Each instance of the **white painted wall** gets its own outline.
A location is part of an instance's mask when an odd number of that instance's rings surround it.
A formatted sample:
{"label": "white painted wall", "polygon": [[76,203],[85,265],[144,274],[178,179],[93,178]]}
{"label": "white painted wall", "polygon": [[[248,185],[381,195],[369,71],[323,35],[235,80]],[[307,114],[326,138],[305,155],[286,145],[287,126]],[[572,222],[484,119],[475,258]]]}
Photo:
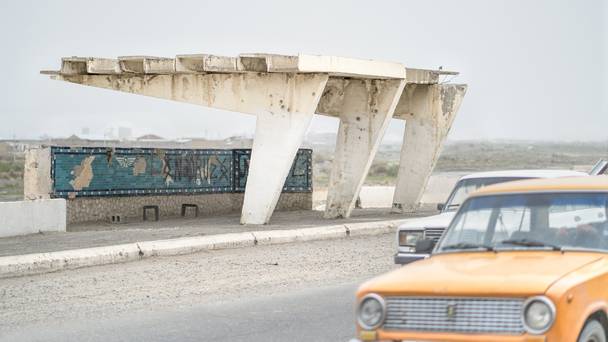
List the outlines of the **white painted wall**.
{"label": "white painted wall", "polygon": [[43,200],[4,202],[0,202],[0,237],[5,237],[30,234],[41,232],[59,231],[66,232],[66,199],[45,199]]}

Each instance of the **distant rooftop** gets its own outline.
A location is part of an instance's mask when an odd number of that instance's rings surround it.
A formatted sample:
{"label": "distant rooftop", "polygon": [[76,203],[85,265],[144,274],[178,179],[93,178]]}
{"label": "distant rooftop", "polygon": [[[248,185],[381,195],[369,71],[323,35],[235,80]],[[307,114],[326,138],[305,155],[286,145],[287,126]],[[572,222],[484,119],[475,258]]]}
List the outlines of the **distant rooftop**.
{"label": "distant rooftop", "polygon": [[147,135],[143,135],[135,139],[139,141],[150,140],[166,140],[166,139],[157,135],[153,134],[145,134]]}

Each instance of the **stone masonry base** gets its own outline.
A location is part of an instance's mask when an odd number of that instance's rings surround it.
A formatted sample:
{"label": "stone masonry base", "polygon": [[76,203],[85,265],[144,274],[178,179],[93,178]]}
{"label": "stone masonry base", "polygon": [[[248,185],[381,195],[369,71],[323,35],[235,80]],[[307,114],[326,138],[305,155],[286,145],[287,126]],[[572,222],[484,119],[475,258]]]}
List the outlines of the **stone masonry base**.
{"label": "stone masonry base", "polygon": [[[120,222],[141,221],[143,216],[143,206],[152,205],[158,206],[160,218],[180,216],[182,204],[196,204],[199,209],[199,215],[215,215],[241,211],[244,193],[223,193],[218,194],[177,195],[151,196],[105,197],[89,198],[84,197],[67,200],[67,224],[100,221],[111,222],[113,216],[120,216]],[[312,210],[312,193],[282,193],[275,210]],[[154,211],[148,211],[148,217],[154,219]],[[194,211],[187,210],[187,214],[190,218]]]}

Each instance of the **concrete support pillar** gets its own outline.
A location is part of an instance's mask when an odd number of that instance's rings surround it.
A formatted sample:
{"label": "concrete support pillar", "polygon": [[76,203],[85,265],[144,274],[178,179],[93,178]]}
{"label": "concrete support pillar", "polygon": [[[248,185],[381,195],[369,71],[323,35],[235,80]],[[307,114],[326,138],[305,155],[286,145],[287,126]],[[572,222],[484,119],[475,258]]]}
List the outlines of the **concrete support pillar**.
{"label": "concrete support pillar", "polygon": [[342,95],[341,101],[335,110],[339,113],[340,123],[330,178],[326,208],[324,216],[328,218],[344,218],[349,217],[354,206],[358,195],[386,129],[392,117],[405,85],[405,80],[346,80],[337,86],[342,88],[333,91]]}
{"label": "concrete support pillar", "polygon": [[397,111],[405,118],[406,122],[403,145],[401,153],[400,164],[393,202],[393,212],[409,212],[414,211],[419,207],[419,202],[439,155],[444,142],[466,91],[466,85],[443,84],[423,85],[410,84],[406,88],[398,106]]}
{"label": "concrete support pillar", "polygon": [[299,74],[288,77],[287,84],[278,84],[276,87],[272,84],[267,85],[269,91],[266,97],[270,104],[269,108],[257,114],[256,128],[248,174],[241,219],[241,224],[264,224],[268,223],[277,203],[288,174],[323,92],[328,76],[321,74]]}

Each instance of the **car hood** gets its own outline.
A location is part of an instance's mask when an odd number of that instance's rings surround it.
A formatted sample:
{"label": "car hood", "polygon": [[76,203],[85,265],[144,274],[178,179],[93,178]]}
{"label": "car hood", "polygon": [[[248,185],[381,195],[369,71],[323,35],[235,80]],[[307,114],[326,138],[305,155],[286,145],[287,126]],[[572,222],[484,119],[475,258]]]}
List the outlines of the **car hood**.
{"label": "car hood", "polygon": [[360,292],[375,292],[386,295],[494,296],[524,296],[542,294],[555,282],[572,271],[604,258],[604,254],[580,252],[525,251],[501,251],[496,253],[492,252],[468,252],[436,254],[427,259],[418,261],[371,280],[362,285]]}
{"label": "car hood", "polygon": [[398,226],[398,229],[424,228],[446,228],[450,223],[456,212],[442,212],[440,214],[422,218],[413,219],[406,222]]}

